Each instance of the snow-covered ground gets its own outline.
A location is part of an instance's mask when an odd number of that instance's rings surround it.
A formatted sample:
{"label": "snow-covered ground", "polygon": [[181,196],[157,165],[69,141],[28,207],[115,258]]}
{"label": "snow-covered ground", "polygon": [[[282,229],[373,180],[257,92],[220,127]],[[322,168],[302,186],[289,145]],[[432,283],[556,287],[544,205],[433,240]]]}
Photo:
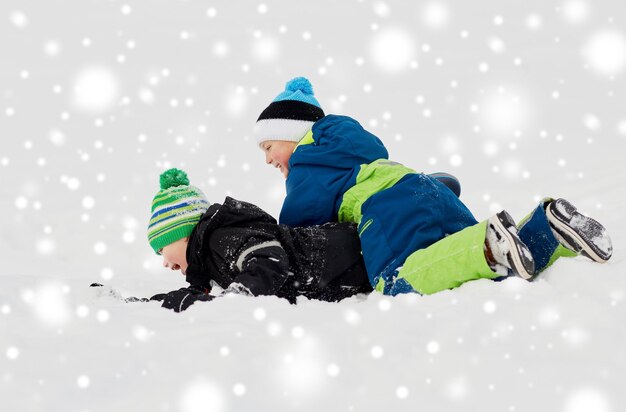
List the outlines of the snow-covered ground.
{"label": "snow-covered ground", "polygon": [[[500,0],[407,2],[395,1],[238,2],[216,1],[3,0],[0,6],[0,258],[0,411],[319,411],[438,410],[618,412],[625,406],[626,284],[626,172],[623,167],[626,150],[626,4],[580,0],[505,2]],[[449,171],[462,179],[462,198],[481,220],[504,207],[519,220],[544,196],[564,197],[605,224],[613,238],[615,253],[608,265],[598,265],[581,258],[561,260],[530,284],[513,278],[502,282],[479,281],[431,296],[358,296],[337,304],[301,300],[297,306],[274,298],[231,297],[195,305],[181,315],[160,308],[157,303],[125,303],[88,285],[98,281],[126,296],[147,296],[183,286],[183,277],[163,269],[145,241],[150,202],[157,190],[159,174],[168,167],[180,167],[217,203],[227,195],[253,202],[277,216],[285,190],[279,173],[265,165],[251,134],[254,121],[290,78],[300,75],[309,77],[325,112],[353,115],[386,142],[392,158],[424,172]]]}

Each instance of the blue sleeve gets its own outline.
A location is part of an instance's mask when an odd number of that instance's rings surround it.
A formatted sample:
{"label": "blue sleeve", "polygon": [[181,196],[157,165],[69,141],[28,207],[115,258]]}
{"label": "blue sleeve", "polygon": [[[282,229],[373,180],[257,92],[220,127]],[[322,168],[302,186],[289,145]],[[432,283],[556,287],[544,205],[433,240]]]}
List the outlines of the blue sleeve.
{"label": "blue sleeve", "polygon": [[326,189],[322,187],[318,179],[313,176],[314,171],[308,170],[308,168],[295,168],[290,172],[287,184],[287,195],[283,203],[279,219],[279,223],[294,227],[318,225],[330,222],[335,221],[334,208],[335,201],[330,192]]}

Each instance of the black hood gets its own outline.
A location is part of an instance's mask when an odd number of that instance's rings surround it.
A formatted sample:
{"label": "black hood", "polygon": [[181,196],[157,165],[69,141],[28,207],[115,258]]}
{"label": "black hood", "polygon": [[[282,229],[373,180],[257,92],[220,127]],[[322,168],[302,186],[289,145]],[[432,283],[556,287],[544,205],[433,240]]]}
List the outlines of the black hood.
{"label": "black hood", "polygon": [[243,227],[261,222],[272,224],[277,224],[275,219],[257,206],[246,202],[237,200],[227,196],[223,204],[215,204],[211,205],[201,218],[194,231],[198,232],[195,237],[200,243],[197,245],[202,248],[202,242],[213,230],[227,226],[232,226]]}

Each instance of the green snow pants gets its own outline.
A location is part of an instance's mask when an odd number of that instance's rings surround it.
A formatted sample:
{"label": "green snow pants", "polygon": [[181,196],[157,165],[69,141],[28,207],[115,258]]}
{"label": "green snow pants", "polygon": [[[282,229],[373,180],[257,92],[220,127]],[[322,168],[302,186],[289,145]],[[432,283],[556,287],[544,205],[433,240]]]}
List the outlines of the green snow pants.
{"label": "green snow pants", "polygon": [[[377,291],[392,295],[401,293],[416,292],[422,294],[430,294],[457,287],[466,282],[482,278],[491,279],[501,278],[501,275],[491,270],[486,261],[484,254],[484,244],[487,226],[487,221],[483,221],[475,225],[468,227],[441,240],[427,248],[418,250],[411,254],[398,269],[393,285],[386,284],[382,279],[376,286]],[[551,243],[545,240],[545,236],[552,237],[551,231],[545,221],[545,205],[553,199],[543,199],[538,207],[525,218],[519,226],[523,241],[534,251],[538,245],[528,244],[532,242]],[[573,257],[577,254],[565,248],[555,240],[549,251],[548,259],[537,267],[537,273],[541,272],[551,265],[560,257]],[[525,235],[524,231],[534,234],[542,233],[544,237],[537,241],[530,236]],[[535,229],[533,224],[540,228]]]}

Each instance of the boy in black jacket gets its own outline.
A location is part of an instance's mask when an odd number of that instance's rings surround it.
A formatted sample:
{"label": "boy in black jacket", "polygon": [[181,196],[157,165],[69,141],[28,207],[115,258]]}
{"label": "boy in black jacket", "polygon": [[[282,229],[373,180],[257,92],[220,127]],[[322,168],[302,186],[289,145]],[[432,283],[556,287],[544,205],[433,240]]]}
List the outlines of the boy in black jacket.
{"label": "boy in black jacket", "polygon": [[180,312],[199,300],[210,300],[216,296],[208,294],[216,283],[225,291],[249,295],[273,295],[287,299],[293,303],[298,296],[328,301],[336,301],[360,293],[369,293],[371,289],[362,258],[359,239],[354,224],[335,223],[303,228],[293,228],[277,224],[276,220],[257,206],[227,197],[222,205],[218,204],[209,205],[204,195],[198,188],[191,186],[185,172],[172,168],[160,176],[161,189],[153,199],[152,214],[148,229],[148,240],[155,252],[163,256],[163,265],[173,270],[180,270],[191,286],[168,293],[154,296],[152,300],[163,300],[163,306]]}

